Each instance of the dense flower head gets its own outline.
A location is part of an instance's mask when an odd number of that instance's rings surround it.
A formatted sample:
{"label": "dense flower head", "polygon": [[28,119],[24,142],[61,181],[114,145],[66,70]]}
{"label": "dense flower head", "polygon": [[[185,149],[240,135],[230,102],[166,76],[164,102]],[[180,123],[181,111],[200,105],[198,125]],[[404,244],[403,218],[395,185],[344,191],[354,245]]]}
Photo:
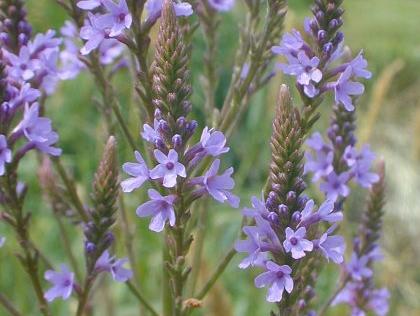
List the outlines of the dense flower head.
{"label": "dense flower head", "polygon": [[74,281],[74,273],[70,271],[68,267],[64,263],[60,267],[61,271],[57,271],[51,270],[46,271],[44,276],[46,280],[52,284],[52,287],[44,294],[45,298],[49,303],[56,299],[61,297],[64,300],[68,299],[73,291]]}
{"label": "dense flower head", "polygon": [[[369,188],[380,179],[378,175],[371,171],[375,156],[368,146],[363,146],[360,151],[352,144],[347,145],[340,160],[344,162],[345,169],[338,174],[334,165],[334,154],[338,152],[337,147],[339,144],[329,141],[325,141],[317,131],[306,141],[311,151],[306,154],[305,173],[311,173],[313,182],[319,182],[321,191],[324,192],[327,198],[335,201],[339,198],[347,197],[350,193],[349,182],[353,181],[364,188]],[[330,128],[331,132],[335,127]]]}
{"label": "dense flower head", "polygon": [[[234,168],[228,168],[220,176],[218,173],[221,161],[215,158],[229,151],[226,145],[226,138],[223,133],[206,127],[203,131],[199,142],[188,147],[188,142],[196,130],[197,122],[189,120],[183,116],[177,117],[175,126],[169,124],[161,110],[156,109],[153,126],[144,123],[141,137],[153,147],[154,160],[152,166],[148,166],[139,152],[135,152],[137,163],[124,163],[123,170],[132,177],[122,181],[121,185],[124,192],[130,192],[140,187],[145,183],[152,181],[160,185],[168,192],[168,196],[163,196],[153,190],[149,190],[150,201],[146,202],[137,209],[137,215],[141,217],[153,216],[150,229],[154,231],[161,231],[167,221],[170,226],[174,226],[176,221],[175,210],[177,206],[177,196],[184,186],[188,189],[190,198],[183,198],[192,201],[206,195],[210,196],[220,203],[228,202],[233,207],[239,207],[239,198],[230,192],[234,187],[234,181],[231,176]],[[214,159],[209,168],[204,174],[192,177],[193,171],[207,157]]]}
{"label": "dense flower head", "polygon": [[361,51],[352,61],[339,61],[343,55],[342,51],[344,35],[339,30],[342,24],[342,17],[343,11],[338,4],[327,5],[315,3],[313,10],[314,17],[305,19],[305,32],[310,36],[310,41],[305,41],[299,31],[295,30],[285,34],[279,46],[272,46],[272,53],[282,55],[286,60],[287,64],[279,64],[279,68],[286,74],[296,77],[296,82],[299,89],[307,98],[313,99],[330,91],[334,92],[336,104],[342,104],[347,111],[354,111],[354,99],[364,93],[364,85],[354,80],[358,78],[370,79],[371,74],[367,69],[367,62]]}
{"label": "dense flower head", "polygon": [[[336,264],[342,264],[345,247],[344,238],[338,235],[331,236],[338,222],[342,220],[344,214],[334,209],[334,200],[325,200],[317,210],[313,200],[305,199],[305,203],[301,203],[301,210],[295,212],[289,219],[289,208],[284,204],[279,204],[277,210],[271,210],[270,193],[265,201],[252,197],[252,208],[245,208],[243,212],[244,216],[251,218],[256,224],[242,228],[246,239],[237,241],[235,245],[235,251],[248,254],[238,266],[242,269],[257,267],[267,269],[266,263],[279,264],[285,260],[293,263],[289,268],[291,273],[295,265],[306,256],[317,255],[314,253],[319,253]],[[267,298],[268,302],[277,302],[281,300],[280,290],[270,290]],[[320,230],[314,234],[313,227],[318,227],[319,222],[333,223],[324,233]],[[261,275],[269,276],[273,272],[269,269]]]}

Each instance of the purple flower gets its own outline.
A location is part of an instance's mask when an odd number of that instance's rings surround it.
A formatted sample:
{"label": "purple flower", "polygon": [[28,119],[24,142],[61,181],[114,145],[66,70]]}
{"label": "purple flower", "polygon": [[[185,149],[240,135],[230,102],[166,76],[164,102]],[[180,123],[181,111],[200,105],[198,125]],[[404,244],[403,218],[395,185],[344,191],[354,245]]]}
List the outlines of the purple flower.
{"label": "purple flower", "polygon": [[3,247],[4,243],[5,245],[6,238],[4,236],[0,236],[0,248]]}
{"label": "purple flower", "polygon": [[312,224],[321,221],[325,221],[331,223],[339,222],[344,218],[342,212],[334,212],[334,200],[327,200],[322,203],[319,208],[317,212],[313,213],[314,203],[313,199],[306,202],[305,207],[301,212],[301,220],[298,226],[305,226],[307,227]]}
{"label": "purple flower", "polygon": [[88,0],[84,1],[79,1],[77,4],[77,5],[80,9],[87,10],[92,10],[100,6],[101,4],[101,0]]}
{"label": "purple flower", "polygon": [[174,149],[170,149],[170,150],[167,156],[162,152],[160,150],[156,149],[154,153],[156,160],[160,163],[155,168],[150,171],[150,175],[151,179],[159,179],[163,178],[163,186],[170,188],[174,187],[176,184],[177,175],[178,176],[186,178],[186,171],[184,165],[178,162],[178,153]]}
{"label": "purple flower", "polygon": [[285,265],[280,266],[272,261],[266,262],[266,267],[267,271],[261,274],[255,278],[255,286],[258,288],[269,287],[268,292],[266,298],[268,302],[280,302],[285,289],[289,294],[293,289],[293,280],[290,275],[292,270],[289,266]]}
{"label": "purple flower", "polygon": [[99,17],[100,21],[100,24],[109,26],[110,31],[109,32],[109,37],[114,37],[120,35],[125,28],[129,29],[132,23],[132,17],[129,11],[127,4],[125,0],[119,0],[119,3],[117,4],[111,0],[102,0],[102,3],[109,12]]}
{"label": "purple flower", "polygon": [[143,132],[141,132],[142,138],[151,143],[155,143],[155,141],[161,138],[159,132],[158,133],[159,121],[155,119],[154,120],[154,124],[153,129],[150,125],[146,124],[143,125]]}
{"label": "purple flower", "polygon": [[12,153],[10,149],[8,148],[7,144],[7,140],[5,136],[1,134],[0,135],[0,176],[3,176],[5,173],[5,165],[6,163],[10,163],[12,160]]}
{"label": "purple flower", "polygon": [[372,291],[368,304],[368,308],[373,311],[374,311],[375,314],[379,316],[383,316],[387,315],[389,308],[389,302],[390,294],[388,290],[389,289],[383,288],[381,289],[376,289]]}
{"label": "purple flower", "polygon": [[232,9],[235,3],[235,0],[208,0],[209,3],[215,10],[220,11],[228,11]]}
{"label": "purple flower", "polygon": [[324,192],[329,200],[336,201],[339,196],[346,197],[350,194],[350,190],[347,185],[350,177],[349,173],[344,172],[338,175],[333,171],[327,177],[325,182],[320,184],[320,188],[322,192]]}
{"label": "purple flower", "polygon": [[349,167],[352,167],[356,163],[358,155],[356,148],[353,146],[350,145],[346,147],[343,156],[343,158],[346,163]]}
{"label": "purple flower", "polygon": [[233,207],[235,208],[239,207],[239,198],[230,192],[234,187],[235,183],[231,176],[233,172],[233,167],[226,169],[222,175],[217,175],[220,165],[220,160],[216,159],[212,164],[208,170],[203,177],[199,177],[207,192],[216,200],[222,203],[226,201]]}
{"label": "purple flower", "polygon": [[338,105],[340,103],[344,105],[345,109],[348,111],[354,111],[354,105],[352,104],[352,100],[351,96],[357,96],[363,94],[364,90],[364,87],[362,83],[351,81],[350,79],[352,75],[352,68],[350,65],[340,76],[337,82],[333,84],[334,89],[335,93],[335,101]]}
{"label": "purple flower", "polygon": [[294,259],[299,259],[305,256],[305,251],[311,252],[313,248],[312,242],[304,238],[306,235],[306,228],[302,227],[298,228],[295,232],[291,227],[287,227],[285,231],[286,235],[286,239],[283,243],[284,248],[286,253],[291,252]]}
{"label": "purple flower", "polygon": [[171,227],[175,225],[176,216],[175,218],[174,204],[176,197],[175,195],[162,196],[160,193],[153,189],[149,189],[148,192],[149,198],[152,200],[143,204],[137,208],[136,212],[137,216],[142,217],[147,217],[152,216],[151,222],[149,226],[150,230],[157,232],[162,231],[167,220]]}
{"label": "purple flower", "polygon": [[105,39],[99,46],[99,56],[101,64],[106,65],[113,63],[116,59],[120,57],[124,51],[125,48],[123,44],[117,40],[112,38],[110,39]]}
{"label": "purple flower", "polygon": [[118,282],[126,282],[132,277],[133,273],[130,269],[127,269],[123,267],[128,261],[126,258],[122,259],[117,259],[109,254],[109,250],[105,250],[101,256],[98,259],[95,265],[95,269],[99,272],[104,271],[111,273],[114,280]]}
{"label": "purple flower", "polygon": [[28,47],[32,58],[35,58],[44,53],[49,53],[53,50],[54,51],[58,51],[58,49],[62,41],[62,39],[55,37],[56,33],[54,30],[49,30],[45,33],[46,34],[40,33],[35,36],[34,40],[28,43]]}
{"label": "purple flower", "polygon": [[280,69],[282,69],[285,74],[293,75],[297,77],[297,82],[304,87],[304,91],[307,96],[311,98],[315,96],[319,93],[319,90],[315,88],[314,83],[319,83],[323,76],[321,70],[317,68],[320,62],[319,58],[315,56],[310,59],[305,52],[302,50],[297,53],[297,58],[291,57],[289,56],[289,65],[279,64]]}
{"label": "purple flower", "polygon": [[[155,19],[158,18],[161,13],[162,8],[163,4],[163,0],[147,0],[145,6],[147,10],[148,16],[147,18],[151,18]],[[174,0],[173,5],[176,16],[189,16],[193,14],[193,10],[191,5],[189,3],[185,2],[175,2]]]}
{"label": "purple flower", "polygon": [[47,118],[43,117],[39,117],[39,106],[36,102],[30,106],[28,104],[25,106],[25,110],[23,119],[20,123],[15,129],[15,131],[22,131],[28,140],[34,144],[37,149],[53,156],[57,156],[61,155],[61,149],[56,148],[52,146],[58,141],[58,134],[52,130],[51,120]]}
{"label": "purple flower", "polygon": [[267,259],[267,254],[262,251],[261,247],[262,241],[265,237],[257,226],[244,226],[243,231],[248,238],[244,240],[238,240],[235,244],[235,250],[238,252],[245,252],[249,255],[243,259],[239,264],[239,268],[245,269],[251,266],[262,266]]}
{"label": "purple flower", "polygon": [[319,240],[314,240],[314,248],[319,249],[328,261],[331,259],[334,263],[339,264],[343,262],[344,258],[343,258],[345,250],[345,241],[343,237],[338,235],[330,236],[330,235],[334,230],[336,226],[332,226],[321,236]]}
{"label": "purple flower", "polygon": [[219,131],[214,131],[213,129],[209,130],[208,127],[205,127],[202,133],[201,137],[200,142],[206,153],[214,157],[218,156],[229,151],[229,147],[225,147],[226,141],[226,139],[223,133]]}
{"label": "purple flower", "polygon": [[366,256],[358,257],[357,254],[353,253],[350,261],[347,266],[347,270],[353,279],[357,281],[361,281],[362,279],[371,277],[372,275],[372,270],[367,267],[368,262],[370,257]]}
{"label": "purple flower", "polygon": [[17,79],[21,79],[25,81],[32,79],[35,75],[36,70],[40,68],[39,60],[31,58],[30,50],[27,46],[23,46],[19,52],[19,57],[5,50],[3,52],[8,60],[10,64],[10,68],[8,70],[8,74],[13,77]]}
{"label": "purple flower", "polygon": [[366,60],[363,56],[363,52],[361,50],[357,56],[357,57],[353,59],[350,63],[350,65],[352,68],[352,72],[355,77],[361,77],[366,79],[370,79],[372,75],[371,71],[366,70],[368,64]]}
{"label": "purple flower", "polygon": [[330,174],[333,170],[333,164],[334,153],[332,148],[330,144],[325,143],[320,133],[316,132],[306,141],[306,144],[315,151],[315,156],[307,152],[305,156],[307,160],[304,167],[304,173],[313,172],[313,180],[314,182],[321,178]]}
{"label": "purple flower", "polygon": [[282,40],[280,44],[280,46],[273,46],[271,50],[274,54],[278,54],[286,56],[288,58],[293,57],[291,58],[296,58],[297,54],[298,51],[303,47],[305,43],[303,40],[301,34],[296,30],[294,29],[289,33],[284,34]]}
{"label": "purple flower", "polygon": [[131,192],[136,189],[140,188],[145,181],[149,179],[149,171],[145,162],[141,155],[138,151],[135,151],[135,157],[138,163],[134,163],[128,162],[123,165],[123,170],[132,177],[125,180],[121,182],[121,185],[123,192]]}
{"label": "purple flower", "polygon": [[44,296],[47,301],[50,302],[60,297],[65,300],[69,298],[72,292],[74,283],[74,273],[70,271],[66,265],[63,264],[60,266],[61,272],[57,272],[53,270],[46,271],[44,276],[46,280],[52,284],[53,286],[46,292]]}
{"label": "purple flower", "polygon": [[25,104],[26,103],[31,103],[38,99],[41,95],[40,91],[31,87],[30,83],[25,83],[18,88],[10,84],[7,88],[7,93],[10,97],[8,102],[10,107],[15,109]]}
{"label": "purple flower", "polygon": [[[354,180],[361,186],[365,188],[370,188],[373,183],[379,182],[379,176],[375,173],[369,171],[371,167],[375,158],[375,154],[370,150],[369,146],[364,146],[361,151],[357,156],[351,167],[351,172],[354,176]],[[350,167],[348,159],[347,163]]]}
{"label": "purple flower", "polygon": [[251,199],[252,208],[244,208],[243,213],[243,215],[249,217],[254,218],[258,216],[260,216],[264,218],[268,216],[269,212],[266,207],[266,205],[263,198],[263,196],[261,200],[254,196]]}
{"label": "purple flower", "polygon": [[106,26],[100,24],[100,21],[98,17],[89,12],[87,21],[85,19],[85,25],[81,28],[80,33],[81,38],[87,41],[80,51],[81,55],[88,55],[92,51],[96,49],[103,41],[107,36],[105,29]]}

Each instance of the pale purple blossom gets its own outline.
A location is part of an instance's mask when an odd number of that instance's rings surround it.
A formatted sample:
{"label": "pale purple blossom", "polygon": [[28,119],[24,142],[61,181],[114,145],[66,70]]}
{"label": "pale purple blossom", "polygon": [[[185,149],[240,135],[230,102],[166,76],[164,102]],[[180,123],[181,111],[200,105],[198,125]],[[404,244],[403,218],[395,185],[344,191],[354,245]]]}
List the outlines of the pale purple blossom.
{"label": "pale purple blossom", "polygon": [[88,55],[92,51],[96,49],[104,40],[108,35],[103,24],[102,26],[98,17],[93,14],[89,12],[88,15],[88,19],[85,20],[85,25],[81,28],[80,33],[81,38],[87,41],[80,51],[81,55]]}
{"label": "pale purple blossom", "polygon": [[156,119],[154,119],[154,124],[152,128],[150,125],[146,124],[143,125],[143,132],[141,132],[141,136],[147,141],[151,143],[155,143],[155,141],[161,138],[159,132],[158,133],[159,121]]}
{"label": "pale purple blossom", "polygon": [[[146,8],[148,14],[148,18],[151,18],[155,19],[159,17],[160,16],[163,5],[163,0],[147,0],[145,4],[145,8]],[[187,2],[178,2],[174,1],[173,6],[176,16],[185,16],[183,17],[189,16],[193,14],[193,10],[191,5]]]}
{"label": "pale purple blossom", "polygon": [[352,76],[352,67],[350,66],[339,76],[338,81],[333,84],[334,89],[335,93],[335,100],[336,104],[342,103],[347,111],[354,111],[354,106],[352,102],[352,97],[361,95],[364,91],[364,87],[362,83],[352,81],[350,80]]}
{"label": "pale purple blossom", "polygon": [[353,280],[360,281],[365,278],[367,278],[371,277],[373,273],[372,271],[367,265],[369,261],[369,257],[365,255],[365,256],[358,257],[357,254],[353,253],[351,259],[346,268],[348,272],[351,276]]}
{"label": "pale purple blossom", "polygon": [[0,248],[4,246],[6,239],[6,237],[2,236],[0,236]]}
{"label": "pale purple blossom", "polygon": [[289,58],[292,57],[292,58],[296,58],[297,54],[298,51],[303,47],[305,43],[301,35],[297,30],[294,29],[289,33],[284,34],[281,42],[279,46],[273,46],[271,50],[275,54],[284,55]]}
{"label": "pale purple blossom", "polygon": [[99,7],[102,3],[101,0],[84,0],[86,1],[81,1],[77,2],[77,6],[81,9],[86,10],[92,10]]}
{"label": "pale purple blossom", "polygon": [[23,119],[20,123],[15,129],[15,132],[23,131],[24,134],[28,140],[34,144],[37,149],[53,156],[57,156],[61,155],[61,149],[52,146],[58,141],[58,134],[52,130],[52,124],[50,119],[43,117],[39,117],[39,106],[36,102],[30,106],[26,103],[25,110]]}
{"label": "pale purple blossom", "polygon": [[157,232],[161,232],[165,225],[166,221],[169,221],[169,226],[174,226],[176,220],[174,207],[174,203],[176,199],[175,195],[162,196],[160,193],[153,189],[149,189],[148,192],[149,197],[151,200],[143,204],[137,208],[136,212],[137,216],[142,217],[146,217],[153,216],[149,226],[150,230]]}
{"label": "pale purple blossom", "polygon": [[174,149],[170,149],[168,155],[166,155],[158,149],[154,149],[154,155],[159,164],[154,168],[150,171],[150,175],[151,179],[163,179],[163,185],[167,188],[171,188],[175,186],[177,182],[177,176],[185,178],[186,174],[185,166],[178,161],[178,153]]}
{"label": "pale purple blossom", "polygon": [[309,252],[313,250],[313,243],[305,238],[306,234],[306,228],[302,227],[298,228],[295,232],[292,228],[288,227],[285,229],[286,238],[283,244],[286,253],[291,252],[293,259],[300,259],[306,255],[305,251]]}
{"label": "pale purple blossom", "polygon": [[335,201],[340,197],[347,197],[351,191],[347,185],[348,181],[349,181],[350,177],[349,173],[345,172],[338,175],[333,171],[326,178],[326,182],[320,184],[321,191],[325,193],[327,199]]}
{"label": "pale purple blossom", "polygon": [[235,3],[235,0],[208,0],[209,3],[215,10],[220,11],[230,11],[233,7]]}
{"label": "pale purple blossom", "polygon": [[233,167],[226,169],[222,175],[217,175],[220,165],[220,160],[216,159],[212,164],[208,170],[203,177],[200,177],[194,180],[202,184],[207,192],[216,200],[222,203],[226,201],[233,207],[238,208],[240,202],[239,198],[230,192],[234,187],[235,183],[231,176],[233,173]]}
{"label": "pale purple blossom", "polygon": [[5,167],[6,163],[10,163],[12,160],[12,153],[10,149],[8,148],[7,141],[6,137],[4,135],[0,134],[0,176],[3,176],[5,173]]}
{"label": "pale purple blossom", "polygon": [[95,269],[99,272],[104,271],[111,273],[114,280],[118,282],[125,282],[129,280],[132,276],[133,272],[129,269],[124,268],[124,265],[128,262],[128,258],[118,259],[114,258],[116,257],[111,256],[108,250],[105,250],[102,254],[98,259],[95,265]]}
{"label": "pale purple blossom", "polygon": [[123,171],[132,177],[121,182],[121,185],[123,192],[131,192],[136,189],[140,188],[143,184],[143,183],[149,179],[149,171],[147,166],[143,158],[139,152],[135,150],[135,156],[137,163],[126,162],[123,166]]}
{"label": "pale purple blossom", "polygon": [[320,63],[320,59],[315,56],[311,58],[308,57],[305,51],[301,50],[297,53],[297,57],[288,57],[289,64],[279,64],[279,68],[286,74],[292,75],[297,77],[297,82],[304,87],[304,91],[307,96],[311,98],[315,97],[320,91],[314,86],[321,81],[323,76],[321,71],[318,67]]}
{"label": "pale purple blossom", "polygon": [[334,201],[328,199],[322,203],[317,211],[313,213],[314,205],[314,201],[312,200],[307,201],[304,208],[301,212],[301,218],[299,226],[308,226],[319,221],[323,221],[331,223],[335,223],[340,221],[344,218],[342,212],[334,212]]}
{"label": "pale purple blossom", "polygon": [[315,151],[315,156],[311,153],[307,152],[305,155],[306,161],[304,168],[304,173],[313,172],[313,180],[314,182],[318,180],[323,177],[328,176],[333,170],[333,164],[334,154],[333,149],[330,145],[326,143],[319,132],[315,132],[306,142],[309,147]]}
{"label": "pale purple blossom", "polygon": [[35,75],[36,70],[38,70],[40,66],[39,60],[35,59],[32,59],[30,51],[27,46],[23,46],[20,50],[18,56],[5,50],[2,51],[9,62],[8,74],[13,77],[17,79],[21,79],[25,81],[32,79]]}
{"label": "pale purple blossom", "polygon": [[132,22],[132,17],[129,10],[127,5],[126,0],[119,0],[118,4],[111,0],[102,0],[102,5],[106,8],[108,12],[102,15],[97,18],[100,19],[100,24],[105,26],[106,25],[109,29],[109,37],[115,37],[121,34],[124,29],[130,29]]}
{"label": "pale purple blossom", "polygon": [[269,212],[264,201],[264,200],[263,196],[261,200],[254,196],[251,199],[252,208],[244,208],[242,213],[244,214],[242,215],[249,217],[254,218],[258,216],[262,216],[260,217],[265,218],[268,216]]}
{"label": "pale purple blossom", "polygon": [[200,142],[206,153],[214,157],[218,156],[229,151],[229,147],[225,147],[226,143],[226,138],[223,133],[219,131],[215,131],[212,129],[209,130],[207,126],[203,130],[201,137]]}
{"label": "pale purple blossom", "polygon": [[385,288],[380,288],[382,289],[376,289],[372,291],[370,297],[369,301],[367,305],[369,309],[373,311],[377,316],[384,316],[388,314],[389,308],[389,302],[390,294],[389,290]]}
{"label": "pale purple blossom", "polygon": [[364,58],[362,50],[350,63],[350,65],[352,68],[352,72],[355,77],[359,77],[367,79],[369,79],[372,77],[372,73],[366,69],[368,65],[367,60]]}
{"label": "pale purple blossom", "polygon": [[331,234],[334,230],[336,226],[332,226],[323,234],[321,236],[319,240],[315,240],[313,241],[315,249],[319,249],[324,256],[329,262],[330,258],[334,263],[339,264],[343,263],[344,259],[345,245],[345,241],[343,237],[338,235],[331,236]]}
{"label": "pale purple blossom", "polygon": [[238,252],[245,252],[249,255],[243,259],[239,264],[239,268],[245,269],[251,266],[261,266],[267,259],[267,254],[262,249],[263,240],[265,237],[257,226],[247,226],[243,228],[243,231],[248,238],[243,240],[238,240],[235,244],[235,250]]}
{"label": "pale purple blossom", "polygon": [[[364,188],[370,188],[374,182],[375,183],[379,181],[379,177],[376,173],[370,172],[373,162],[375,158],[375,154],[370,150],[369,146],[364,146],[360,152],[355,158],[356,158],[352,164],[350,171],[354,177],[354,181]],[[348,159],[347,161],[348,165],[349,163]]]}
{"label": "pale purple blossom", "polygon": [[57,298],[61,297],[64,300],[68,299],[73,291],[74,279],[74,273],[70,271],[68,267],[64,263],[60,267],[61,271],[59,272],[52,270],[46,271],[44,276],[46,280],[52,284],[52,287],[46,292],[44,296],[47,301],[51,302]]}
{"label": "pale purple blossom", "polygon": [[271,261],[267,261],[265,266],[267,271],[259,275],[255,279],[255,286],[258,288],[269,287],[268,292],[266,299],[269,302],[280,302],[282,298],[285,289],[288,293],[291,293],[293,289],[293,280],[291,276],[292,270],[288,265],[283,265],[281,266]]}

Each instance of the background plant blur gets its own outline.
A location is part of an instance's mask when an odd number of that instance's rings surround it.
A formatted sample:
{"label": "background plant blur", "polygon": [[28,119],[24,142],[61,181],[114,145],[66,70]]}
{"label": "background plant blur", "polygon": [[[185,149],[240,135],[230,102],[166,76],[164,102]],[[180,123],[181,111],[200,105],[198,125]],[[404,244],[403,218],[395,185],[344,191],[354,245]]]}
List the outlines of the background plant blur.
{"label": "background plant blur", "polygon": [[[387,165],[388,191],[383,241],[385,259],[377,268],[377,280],[390,288],[392,294],[390,315],[420,316],[420,203],[418,202],[420,191],[420,3],[416,0],[347,0],[344,6],[346,10],[344,29],[347,43],[356,51],[363,48],[374,76],[368,83],[367,90],[358,107],[358,135],[360,142],[370,142],[379,157],[384,157]],[[60,135],[60,144],[64,152],[63,159],[76,178],[80,193],[87,200],[93,174],[105,142],[104,127],[93,99],[98,93],[89,74],[83,73],[77,80],[65,82],[47,102],[47,111]],[[292,83],[278,74],[269,85],[252,99],[248,112],[242,119],[229,144],[231,148],[228,158],[235,168],[236,192],[242,199],[241,206],[248,206],[251,195],[259,195],[267,174],[269,158],[269,139],[277,89],[281,82]],[[265,291],[253,288],[253,275],[237,268],[239,256],[232,263],[205,302],[201,315],[238,316],[268,315],[271,306],[264,299]],[[160,236],[147,230],[147,221],[136,218],[134,208],[145,198],[141,192],[127,198],[127,209],[133,224],[133,238],[139,264],[137,268],[141,278],[141,286],[154,303],[159,304],[160,290],[159,282],[161,267]],[[37,178],[37,160],[34,154],[22,164],[21,174],[31,184],[26,208],[34,213],[30,234],[56,265],[66,260],[52,212],[43,201]],[[205,227],[206,241],[204,248],[203,274],[199,278],[198,285],[211,272],[217,261],[235,240],[241,221],[240,212],[209,201],[208,219]],[[0,250],[0,291],[6,293],[26,315],[36,315],[36,309],[26,275],[22,272],[12,249],[15,242],[11,231],[5,231],[9,244]],[[243,19],[243,8],[239,0],[233,13],[223,14],[218,59],[220,79],[217,98],[220,103],[227,89],[237,42],[237,21]],[[132,315],[140,308],[124,285],[112,283],[108,287],[106,277],[104,289],[95,293],[98,304],[97,315]],[[29,19],[36,32],[44,32],[50,28],[59,29],[67,17],[54,0],[28,0]],[[199,82],[205,45],[199,32],[195,36],[192,68],[194,91],[193,101],[195,115],[203,121],[203,93]],[[123,70],[114,78],[125,114],[138,136],[139,129],[128,72]],[[356,229],[366,192],[358,191],[350,200],[345,211],[348,222],[341,227],[349,242]],[[310,0],[291,0],[286,29],[301,27],[304,16],[309,15]],[[338,274],[336,267],[327,266],[321,277],[318,289],[319,300],[321,303],[334,287]],[[82,232],[71,227],[72,246],[81,264],[83,260]],[[77,303],[70,301],[64,303],[59,301],[53,303],[53,315],[72,315]],[[332,102],[326,102],[322,108],[323,118],[315,127],[322,130],[327,126]],[[128,148],[120,138],[120,162],[132,158]],[[345,309],[333,308],[329,315],[343,315]],[[116,250],[121,255],[125,252],[121,237]],[[319,193],[312,188],[312,192],[316,197]],[[2,225],[1,230],[9,229]]]}

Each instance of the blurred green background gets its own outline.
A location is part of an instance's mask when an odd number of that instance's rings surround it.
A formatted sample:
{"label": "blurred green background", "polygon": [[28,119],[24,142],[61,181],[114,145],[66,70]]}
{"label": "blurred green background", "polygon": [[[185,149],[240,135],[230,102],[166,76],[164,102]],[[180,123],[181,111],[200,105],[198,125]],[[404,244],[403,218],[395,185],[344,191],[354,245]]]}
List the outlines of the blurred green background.
{"label": "blurred green background", "polygon": [[[420,310],[420,205],[418,201],[420,187],[420,0],[346,0],[344,6],[346,10],[344,28],[347,44],[356,52],[364,50],[374,77],[367,84],[367,89],[358,106],[359,138],[361,142],[370,142],[379,156],[385,159],[387,166],[388,191],[383,242],[385,260],[377,266],[377,282],[390,288],[392,294],[390,315],[420,316]],[[79,192],[88,201],[92,177],[105,141],[104,126],[92,98],[98,95],[91,77],[85,73],[76,80],[61,84],[56,94],[47,100],[47,111],[60,135],[60,145],[64,150],[64,161],[77,180]],[[259,195],[267,173],[269,157],[268,141],[270,136],[276,90],[281,82],[291,82],[279,75],[268,86],[251,100],[251,106],[229,143],[231,151],[223,163],[235,165],[236,192],[242,199],[241,206],[247,206],[252,195]],[[242,271],[237,268],[238,256],[232,263],[205,302],[201,315],[233,315],[244,316],[267,315],[271,306],[264,301],[265,291],[253,288],[253,275],[248,271]],[[132,194],[127,200],[127,207],[135,238],[134,242],[142,289],[154,304],[159,305],[162,237],[147,230],[147,221],[136,218],[134,212],[136,206],[144,200],[144,193]],[[26,210],[33,212],[31,235],[56,265],[66,261],[58,230],[50,209],[43,201],[37,178],[37,161],[34,156],[27,158],[21,169],[22,177],[31,184]],[[240,211],[210,202],[202,271],[198,282],[200,286],[235,239],[240,225]],[[7,294],[26,315],[37,315],[32,289],[14,254],[14,240],[12,232],[2,224],[0,231],[8,237],[8,242],[0,252],[0,291]],[[218,62],[220,78],[217,100],[222,100],[230,78],[232,62],[237,43],[237,21],[244,19],[242,8],[239,4],[234,12],[223,15]],[[106,278],[102,281],[105,287],[94,295],[98,306],[95,315],[136,315],[138,304],[124,285],[113,283]],[[29,19],[37,32],[44,32],[50,28],[59,29],[67,16],[53,0],[28,0]],[[198,32],[194,44],[192,67],[194,90],[194,112],[202,121],[204,100],[198,78],[201,71],[205,45]],[[123,70],[115,79],[124,114],[138,135],[139,128],[135,108],[131,103],[132,87],[128,83],[129,73]],[[342,230],[350,243],[363,207],[364,192],[356,190],[346,207],[347,223]],[[301,28],[304,16],[309,15],[310,0],[291,0],[286,29]],[[318,288],[318,300],[323,302],[335,285],[338,275],[336,267],[328,265],[321,276]],[[83,247],[81,231],[69,225],[74,251],[83,265]],[[76,307],[76,301],[65,302],[55,301],[52,306],[55,315],[73,315]],[[315,128],[322,130],[326,129],[331,106],[326,102],[322,109],[323,118]],[[132,159],[132,155],[120,139],[120,158],[122,162]],[[346,315],[347,311],[340,307],[331,310],[330,315]],[[125,254],[124,245],[120,239],[116,251],[121,257]]]}

